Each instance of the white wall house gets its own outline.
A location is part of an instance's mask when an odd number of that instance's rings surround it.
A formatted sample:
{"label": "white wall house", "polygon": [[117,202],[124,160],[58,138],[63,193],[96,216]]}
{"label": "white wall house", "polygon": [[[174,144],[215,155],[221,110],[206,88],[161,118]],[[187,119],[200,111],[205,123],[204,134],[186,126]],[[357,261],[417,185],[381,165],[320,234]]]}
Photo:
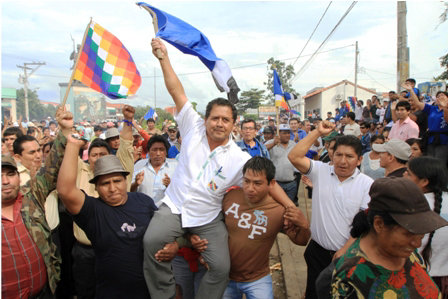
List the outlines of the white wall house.
{"label": "white wall house", "polygon": [[[349,96],[354,96],[354,83],[347,80],[344,80],[327,87],[320,88],[316,88],[310,91],[303,97],[305,104],[305,117],[313,113],[313,110],[319,114],[322,118],[326,118],[326,113],[331,111],[335,116],[335,109],[339,107],[342,100],[347,100]],[[366,99],[370,99],[373,95],[378,95],[375,90],[366,88],[359,85],[357,85],[357,100],[363,100],[365,106]]]}

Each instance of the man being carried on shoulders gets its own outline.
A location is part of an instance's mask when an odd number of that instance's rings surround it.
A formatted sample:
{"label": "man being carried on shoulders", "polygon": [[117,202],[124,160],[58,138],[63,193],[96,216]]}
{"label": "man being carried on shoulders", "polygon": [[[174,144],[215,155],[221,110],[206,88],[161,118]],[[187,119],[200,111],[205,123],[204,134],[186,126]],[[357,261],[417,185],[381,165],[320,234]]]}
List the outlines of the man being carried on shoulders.
{"label": "man being carried on shoulders", "polygon": [[[152,298],[171,298],[175,296],[175,286],[170,262],[159,262],[154,255],[167,244],[172,242],[187,231],[196,234],[201,238],[208,240],[208,247],[202,254],[209,267],[201,282],[196,298],[221,298],[227,285],[230,263],[227,239],[227,232],[221,211],[223,196],[229,187],[242,184],[242,169],[245,162],[250,159],[250,155],[242,151],[232,140],[230,136],[237,116],[236,108],[227,100],[219,98],[208,103],[204,121],[195,110],[187,98],[182,85],[170,64],[166,48],[160,40],[154,38],[152,45],[154,56],[159,49],[162,53],[160,62],[166,86],[175,103],[178,112],[176,119],[182,139],[182,150],[179,156],[179,163],[171,183],[166,190],[162,203],[144,237],[144,274]],[[279,186],[274,192],[283,192]]]}

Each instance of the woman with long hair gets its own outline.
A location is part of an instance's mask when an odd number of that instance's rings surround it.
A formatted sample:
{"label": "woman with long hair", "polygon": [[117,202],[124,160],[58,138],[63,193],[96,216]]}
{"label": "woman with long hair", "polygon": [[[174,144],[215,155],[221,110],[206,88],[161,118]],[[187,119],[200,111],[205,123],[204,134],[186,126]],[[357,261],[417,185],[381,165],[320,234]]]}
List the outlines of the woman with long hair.
{"label": "woman with long hair", "polygon": [[[408,169],[403,176],[414,182],[423,192],[432,210],[443,217],[448,218],[448,194],[447,190],[448,180],[448,174],[446,169],[439,159],[426,156],[422,156],[410,160],[408,164]],[[429,273],[442,292],[443,298],[448,299],[448,227],[444,227],[425,235],[422,241],[422,245],[419,250],[423,258],[429,266]]]}
{"label": "woman with long hair", "polygon": [[425,270],[423,260],[417,251],[425,234],[448,225],[448,222],[432,210],[419,187],[407,178],[390,177],[375,180],[370,189],[369,193],[371,200],[367,211],[360,211],[354,218],[350,235],[356,239],[352,245],[336,263],[332,278],[331,298],[440,298],[440,292],[436,285]]}

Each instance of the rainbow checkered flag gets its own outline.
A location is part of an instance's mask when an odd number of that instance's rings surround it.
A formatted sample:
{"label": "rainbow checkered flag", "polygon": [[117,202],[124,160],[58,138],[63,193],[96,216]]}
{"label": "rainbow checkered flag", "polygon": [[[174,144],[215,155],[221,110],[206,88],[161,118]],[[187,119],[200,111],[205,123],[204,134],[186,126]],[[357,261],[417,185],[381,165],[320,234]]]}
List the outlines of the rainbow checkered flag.
{"label": "rainbow checkered flag", "polygon": [[88,28],[80,55],[78,59],[73,78],[81,82],[87,86],[103,94],[112,99],[125,98],[136,93],[141,84],[141,77],[130,54],[118,38],[93,21],[91,21]]}

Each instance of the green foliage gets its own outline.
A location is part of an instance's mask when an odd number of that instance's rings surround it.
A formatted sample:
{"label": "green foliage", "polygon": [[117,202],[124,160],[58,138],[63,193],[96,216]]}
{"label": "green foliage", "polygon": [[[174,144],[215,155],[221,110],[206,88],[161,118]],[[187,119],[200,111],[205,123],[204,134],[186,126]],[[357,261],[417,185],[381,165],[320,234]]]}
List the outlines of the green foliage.
{"label": "green foliage", "polygon": [[[35,120],[40,120],[50,116],[54,118],[56,112],[56,108],[51,105],[44,106],[46,105],[41,104],[36,91],[34,90],[28,90],[28,98],[29,116],[30,120],[37,119]],[[25,112],[25,100],[24,89],[22,88],[17,90],[17,115],[20,116],[26,117]]]}
{"label": "green foliage", "polygon": [[192,105],[194,110],[197,111],[197,107],[196,109],[197,105],[197,102],[191,102]]}
{"label": "green foliage", "polygon": [[255,114],[244,114],[243,117],[244,115],[244,119],[252,119],[256,121],[259,120],[259,116]]}
{"label": "green foliage", "polygon": [[[156,108],[156,111],[158,118],[156,121],[156,127],[160,129],[162,126],[163,122],[167,119],[174,121],[174,117],[171,114],[160,108]],[[142,119],[143,117],[148,111],[151,107],[152,106],[136,106],[135,109],[135,113],[134,117],[137,121],[138,120]],[[144,119],[141,123],[142,128],[146,128],[146,122]]]}
{"label": "green foliage", "polygon": [[268,63],[267,70],[267,74],[268,78],[267,82],[264,82],[264,85],[266,85],[267,91],[268,93],[266,97],[269,104],[274,105],[275,99],[273,92],[273,70],[276,69],[279,77],[282,84],[283,91],[291,93],[298,94],[291,85],[290,80],[295,76],[294,67],[291,65],[287,65],[283,62],[279,60],[275,60],[272,56],[267,62]]}
{"label": "green foliage", "polygon": [[260,104],[263,99],[264,95],[264,91],[256,88],[253,88],[247,91],[243,91],[240,95],[240,99],[239,102],[235,105],[238,111],[238,114],[246,114],[244,113],[249,109],[257,109],[260,105]]}
{"label": "green foliage", "polygon": [[439,58],[441,66],[445,68],[445,71],[443,73],[436,77],[435,78],[436,81],[441,80],[448,80],[448,52],[447,54]]}
{"label": "green foliage", "polygon": [[134,119],[139,120],[145,115],[150,108],[150,106],[136,106],[135,109]]}

